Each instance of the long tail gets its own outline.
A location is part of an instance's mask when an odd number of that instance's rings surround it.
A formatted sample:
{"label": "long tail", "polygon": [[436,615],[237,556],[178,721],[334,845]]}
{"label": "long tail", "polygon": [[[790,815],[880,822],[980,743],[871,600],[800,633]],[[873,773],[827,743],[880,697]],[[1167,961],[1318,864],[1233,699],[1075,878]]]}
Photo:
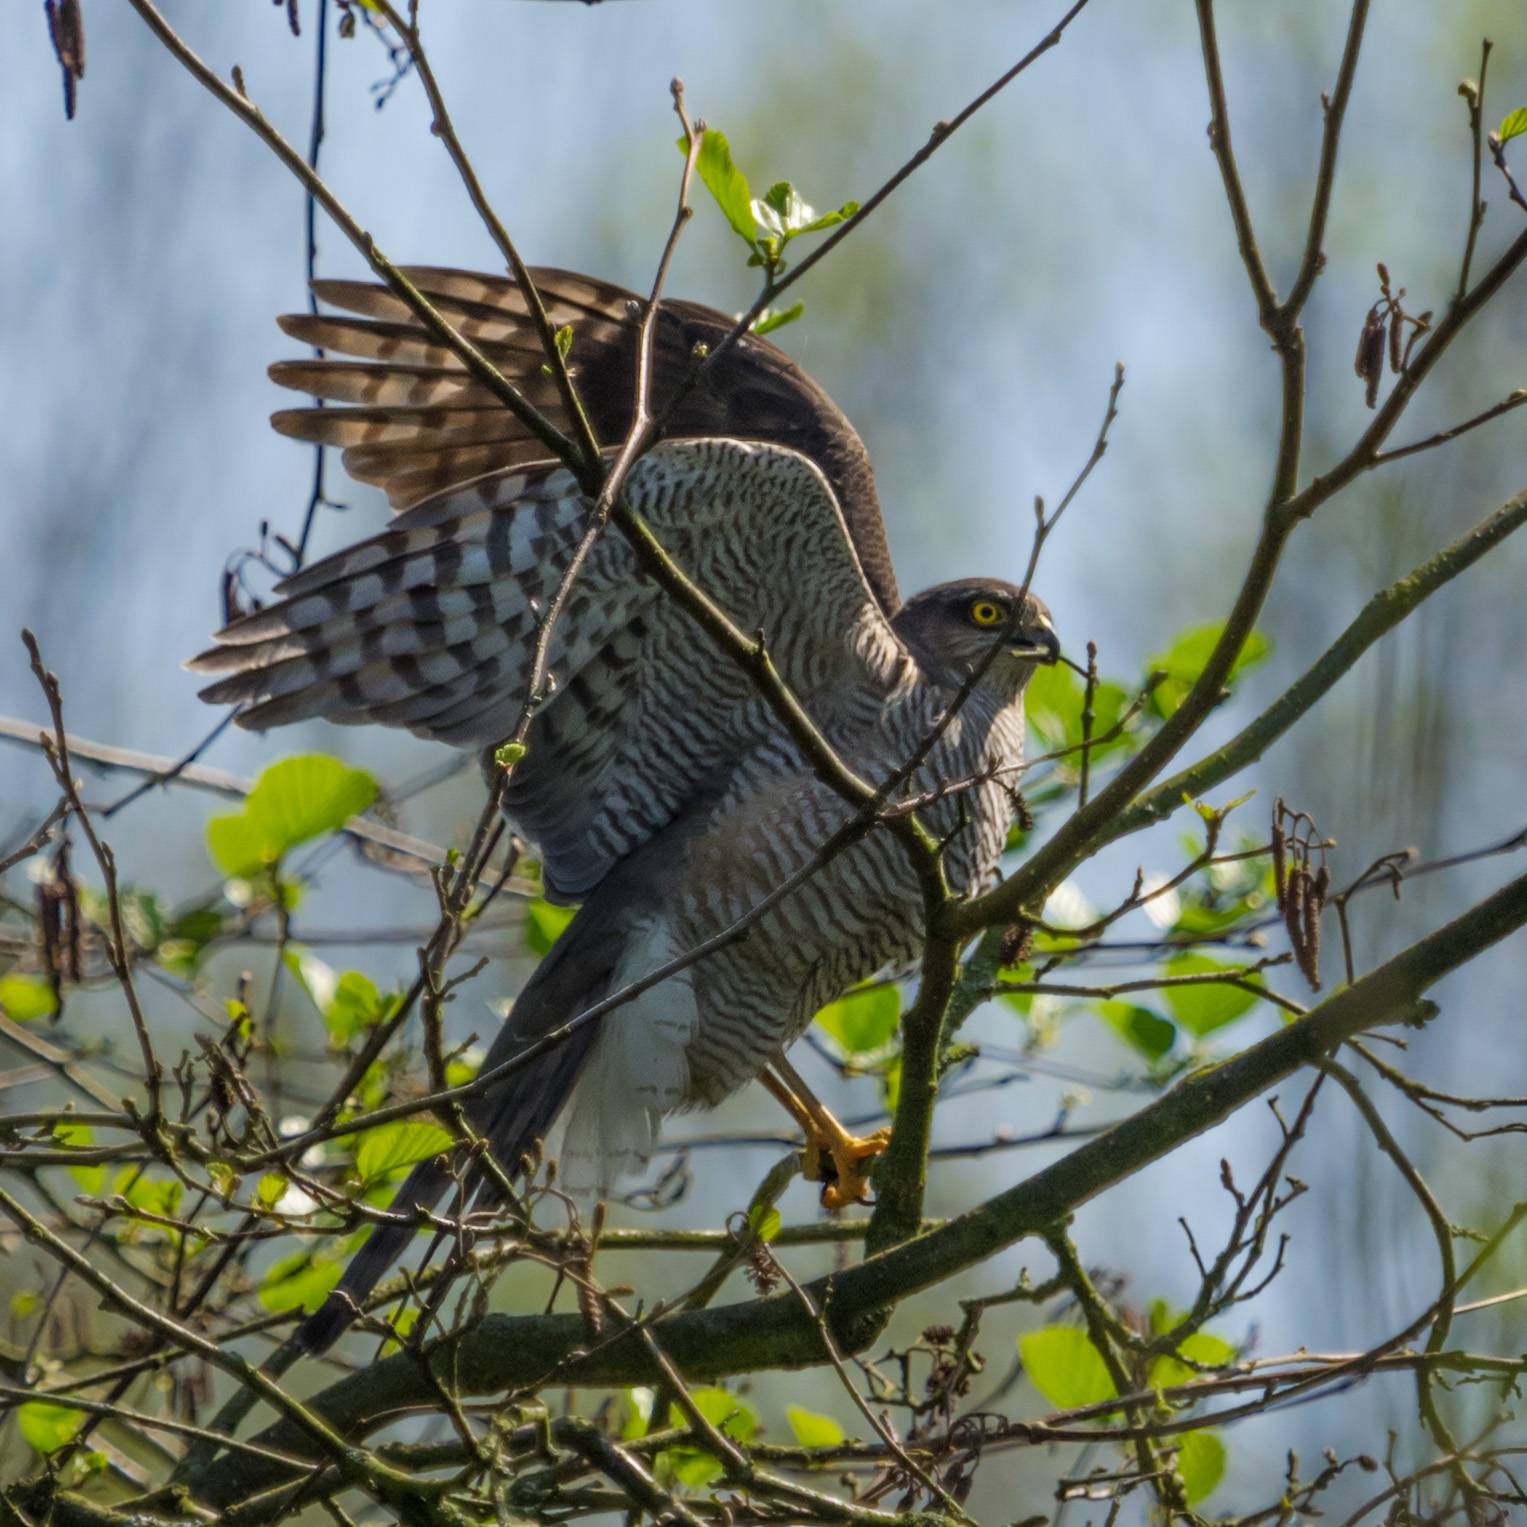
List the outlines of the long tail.
{"label": "long tail", "polygon": [[[538,1141],[544,1139],[575,1085],[599,1028],[598,1021],[584,1024],[554,1048],[516,1072],[485,1094],[468,1113],[474,1128],[488,1139],[498,1164],[512,1174]],[[314,1355],[325,1350],[353,1323],[364,1301],[417,1233],[413,1226],[383,1225],[375,1228],[323,1305],[297,1327],[293,1340],[302,1350]],[[557,968],[543,981],[539,970],[483,1062],[486,1071],[510,1059],[556,1022],[542,1028],[533,1021],[555,995]],[[434,1209],[455,1181],[453,1175],[434,1158],[416,1165],[394,1197],[391,1208],[402,1213]],[[586,987],[581,1002],[561,1008],[560,1018],[570,1018],[600,994]],[[484,1179],[466,1185],[480,1200],[484,1195]],[[565,966],[552,955],[543,965]]]}

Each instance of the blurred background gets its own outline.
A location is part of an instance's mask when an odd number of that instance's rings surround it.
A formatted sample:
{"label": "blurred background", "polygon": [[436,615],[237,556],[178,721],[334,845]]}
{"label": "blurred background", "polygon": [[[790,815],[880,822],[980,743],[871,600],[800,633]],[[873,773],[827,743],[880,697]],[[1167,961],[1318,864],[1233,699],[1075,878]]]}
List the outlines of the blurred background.
{"label": "blurred background", "polygon": [[[1090,450],[1116,358],[1129,373],[1109,453],[1048,549],[1037,581],[1074,656],[1095,639],[1105,672],[1135,680],[1181,627],[1222,618],[1254,537],[1276,438],[1277,375],[1241,270],[1206,132],[1207,102],[1190,6],[1096,0],[1056,48],[971,123],[798,288],[806,316],[777,336],[853,418],[872,451],[903,589],[978,570],[1022,575],[1036,492],[1056,500]],[[70,726],[87,737],[152,753],[179,754],[213,721],[180,665],[218,623],[224,559],[270,527],[295,536],[311,485],[312,455],[263,424],[288,398],[264,378],[268,361],[296,352],[271,320],[304,304],[303,196],[269,151],[179,70],[127,7],[85,4],[90,67],[67,125],[41,11],[9,23],[0,69],[9,131],[0,136],[0,485],[0,713],[43,717],[15,630],[32,627],[62,681]],[[756,193],[786,177],[819,209],[864,196],[1057,19],[1055,2],[627,0],[596,6],[455,0],[423,7],[424,32],[464,143],[525,257],[646,287],[671,217],[678,168],[667,82],[681,75],[692,112],[725,131]],[[1251,831],[1281,793],[1338,839],[1337,882],[1401,845],[1430,857],[1473,848],[1527,826],[1527,545],[1518,537],[1459,579],[1363,660],[1299,730],[1217,800],[1255,785]],[[1368,418],[1351,358],[1382,259],[1413,310],[1443,309],[1456,278],[1469,200],[1467,118],[1456,88],[1493,37],[1487,124],[1527,100],[1527,34],[1517,0],[1409,1],[1377,8],[1349,115],[1324,275],[1307,312],[1311,385],[1306,473],[1340,456]],[[1296,536],[1262,624],[1275,647],[1193,749],[1227,736],[1306,667],[1372,593],[1477,521],[1527,481],[1527,411],[1361,481]],[[1316,1188],[1289,1213],[1290,1269],[1224,1334],[1261,1352],[1355,1350],[1408,1323],[1436,1292],[1435,1254],[1413,1201],[1342,1100],[1331,1097],[1293,1168]],[[496,269],[495,252],[468,205],[410,78],[373,110],[389,61],[365,28],[331,47],[323,175],[394,259]],[[1239,157],[1275,284],[1286,287],[1302,243],[1321,119],[1347,10],[1326,0],[1222,5],[1220,26]],[[1186,1209],[1203,1244],[1226,1223],[1218,1159],[1259,1172],[1273,1136],[1260,1104],[1081,1211],[1074,1231],[1086,1260],[1126,1279],[1129,1299],[1187,1302],[1197,1277],[1172,1218]],[[1519,935],[1438,989],[1444,1019],[1409,1039],[1412,1069],[1438,1086],[1527,1093],[1521,1005],[1527,946]],[[1276,1496],[1286,1448],[1382,1451],[1394,1425],[1402,1457],[1420,1457],[1410,1381],[1399,1377],[1237,1427],[1216,1510],[1248,1509]],[[295,40],[277,7],[178,3],[163,9],[219,72],[241,65],[251,96],[292,141],[306,145],[313,83],[313,3]],[[1063,1023],[1046,1068],[939,1121],[945,1145],[1044,1127],[1068,1092],[1086,1123],[1128,1112],[1139,1098],[1072,1080],[1129,1074],[1132,1058],[1095,1018]],[[1520,279],[1451,353],[1398,434],[1407,441],[1476,413],[1526,381],[1527,308]],[[1468,1148],[1385,1096],[1379,1103],[1456,1221],[1489,1229],[1521,1190],[1523,1154],[1512,1138]],[[202,844],[209,798],[185,791],[146,797],[110,823],[124,877],[183,898],[217,879]],[[336,857],[301,910],[308,931],[430,926],[430,888]],[[410,737],[316,727],[280,735],[224,734],[206,762],[244,774],[303,746],[336,752],[396,783],[445,756]],[[1368,899],[1355,920],[1359,960],[1368,965],[1501,883],[1497,859]],[[755,289],[739,244],[703,196],[668,289],[737,311]],[[665,1215],[675,1224],[718,1224],[779,1154],[766,1146],[693,1155],[693,1190]],[[1045,1510],[1061,1461],[1015,1451],[985,1465],[971,1509],[997,1520]],[[939,1165],[928,1212],[955,1213],[1052,1158],[1047,1146]],[[1100,906],[1125,895],[1136,865],[1167,872],[1179,862],[1179,820],[1090,864],[1076,889]],[[55,798],[40,758],[0,743],[0,840],[36,822]],[[457,840],[477,814],[481,788],[473,772],[406,804],[401,826],[439,844]],[[335,462],[313,547],[333,550],[385,522],[380,496],[344,481]],[[486,1031],[527,968],[520,938],[451,1009],[457,1036]],[[778,1436],[786,1396],[852,1421],[833,1380],[816,1373],[755,1380],[752,1401]],[[778,1128],[772,1104],[752,1088],[711,1118],[676,1121],[672,1135]],[[321,949],[385,985],[413,973],[414,949],[405,942]],[[995,1293],[1049,1258],[1030,1243],[971,1273],[959,1294]],[[1488,165],[1479,270],[1521,223]],[[1009,1373],[1023,1313],[995,1310],[985,1329],[990,1385]],[[172,1054],[196,1019],[171,990],[149,988],[155,1024]],[[1468,1317],[1461,1346],[1510,1351],[1511,1306]],[[1027,1038],[1019,1014],[994,1004],[972,1023],[971,1037],[1012,1048]],[[320,223],[320,271],[362,275],[359,257]],[[1527,1282],[1522,1236],[1477,1293]],[[947,1293],[911,1305],[896,1329],[908,1334],[953,1308]],[[1261,1007],[1217,1043],[1248,1044],[1276,1021]],[[213,964],[212,988],[265,958],[257,949]],[[294,997],[286,1022],[313,1039],[318,1020]],[[816,1213],[809,1189],[795,1185],[786,1221]],[[1017,1387],[1003,1407],[1039,1415],[1040,1396]],[[849,1112],[876,1106],[866,1081],[841,1098]],[[93,779],[90,799],[112,800],[130,780]],[[112,1027],[110,995],[74,1014]],[[830,1256],[801,1251],[791,1265],[811,1274]]]}

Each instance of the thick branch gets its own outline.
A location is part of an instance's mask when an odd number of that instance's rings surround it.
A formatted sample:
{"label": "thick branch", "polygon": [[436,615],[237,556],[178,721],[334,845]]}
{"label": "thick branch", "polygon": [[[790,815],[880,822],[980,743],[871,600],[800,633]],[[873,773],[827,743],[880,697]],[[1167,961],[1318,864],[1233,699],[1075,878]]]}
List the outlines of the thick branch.
{"label": "thick branch", "polygon": [[[1420,999],[1435,982],[1527,923],[1527,876],[1522,876],[1286,1027],[1225,1062],[1191,1073],[1163,1097],[1038,1173],[941,1227],[809,1287],[826,1310],[840,1346],[857,1349],[878,1311],[919,1290],[936,1285],[1025,1236],[1041,1232],[1087,1201],[1203,1132],[1302,1066],[1317,1062],[1345,1040],[1369,1028],[1429,1017]],[[465,1393],[487,1394],[532,1387],[555,1369],[558,1383],[604,1387],[654,1381],[653,1363],[643,1343],[630,1330],[592,1344],[581,1316],[489,1316],[463,1338],[440,1345],[432,1361]],[[664,1352],[687,1379],[703,1379],[768,1368],[812,1365],[828,1360],[819,1333],[794,1293],[659,1318],[655,1326]],[[405,1353],[330,1386],[310,1403],[315,1414],[346,1435],[362,1431],[375,1417],[429,1397],[415,1358]],[[221,1459],[213,1475],[198,1482],[204,1498],[227,1502],[276,1478],[258,1459]],[[303,1452],[303,1437],[287,1422],[259,1437],[262,1446]]]}
{"label": "thick branch", "polygon": [[1104,841],[1110,841],[1170,816],[1188,796],[1196,798],[1257,760],[1329,691],[1381,637],[1404,620],[1429,597],[1527,522],[1527,492],[1525,488],[1466,534],[1400,580],[1377,593],[1326,652],[1265,711],[1219,750],[1160,783],[1114,820]]}

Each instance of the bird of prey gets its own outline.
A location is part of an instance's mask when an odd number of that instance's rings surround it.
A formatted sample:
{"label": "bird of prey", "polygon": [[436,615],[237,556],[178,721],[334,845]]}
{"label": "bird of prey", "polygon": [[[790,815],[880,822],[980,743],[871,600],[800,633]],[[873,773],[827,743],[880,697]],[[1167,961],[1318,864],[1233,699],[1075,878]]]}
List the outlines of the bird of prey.
{"label": "bird of prey", "polygon": [[[649,1158],[664,1114],[712,1104],[760,1075],[800,1123],[829,1204],[857,1200],[880,1136],[856,1141],[807,1090],[783,1054],[823,1005],[921,949],[924,892],[903,848],[889,831],[870,831],[808,873],[855,809],[821,780],[748,678],[641,569],[627,540],[612,528],[596,542],[550,635],[551,694],[538,706],[504,794],[504,812],[539,851],[547,896],[582,907],[521,992],[484,1063],[496,1068],[588,1007],[730,929],[794,875],[801,882],[758,915],[746,933],[640,993],[493,1084],[466,1115],[508,1174],[558,1125],[560,1182],[592,1192]],[[975,891],[993,878],[1016,809],[1026,681],[1060,650],[1044,604],[995,577],[964,578],[900,601],[866,449],[842,412],[778,347],[749,335],[693,377],[732,320],[694,303],[664,300],[655,321],[652,403],[665,435],[631,470],[624,497],[682,567],[746,631],[762,631],[775,666],[839,756],[869,782],[889,781],[937,734],[899,793],[931,796],[923,811],[954,891]],[[384,488],[399,513],[383,533],[299,571],[278,589],[282,601],[233,621],[190,666],[219,676],[202,697],[240,705],[239,723],[255,730],[310,718],[391,725],[491,756],[521,711],[539,625],[593,508],[570,472],[383,286],[323,279],[315,292],[335,313],[281,318],[285,333],[337,356],[278,363],[273,379],[329,403],[275,414],[281,433],[343,447],[349,473]],[[570,369],[599,442],[618,448],[632,420],[640,300],[605,282],[544,268],[533,273],[554,325],[571,327]],[[447,319],[556,423],[569,425],[516,282],[444,268],[407,271]],[[328,1302],[298,1335],[312,1351],[332,1342],[414,1231],[378,1226]],[[439,1159],[418,1166],[394,1200],[400,1213],[432,1209],[454,1180]]]}

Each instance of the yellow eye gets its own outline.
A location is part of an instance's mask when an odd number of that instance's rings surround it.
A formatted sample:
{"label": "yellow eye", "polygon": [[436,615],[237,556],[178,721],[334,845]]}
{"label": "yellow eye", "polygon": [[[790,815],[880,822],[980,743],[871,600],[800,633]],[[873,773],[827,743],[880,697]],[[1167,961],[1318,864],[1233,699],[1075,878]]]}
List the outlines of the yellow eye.
{"label": "yellow eye", "polygon": [[990,628],[1006,623],[1007,614],[1004,608],[995,602],[983,599],[974,601],[969,608],[969,616],[973,623],[981,627]]}

